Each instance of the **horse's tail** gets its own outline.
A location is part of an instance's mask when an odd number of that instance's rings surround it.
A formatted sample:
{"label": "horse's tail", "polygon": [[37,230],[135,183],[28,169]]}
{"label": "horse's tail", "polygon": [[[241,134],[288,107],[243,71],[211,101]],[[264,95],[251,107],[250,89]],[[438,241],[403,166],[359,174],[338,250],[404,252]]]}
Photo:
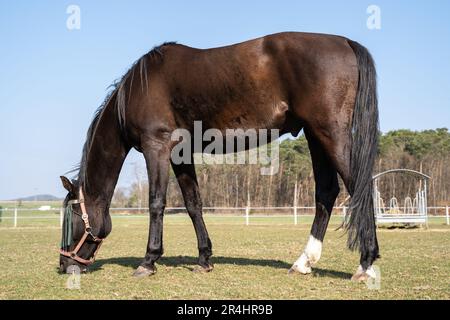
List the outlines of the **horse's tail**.
{"label": "horse's tail", "polygon": [[378,140],[378,114],[376,80],[376,72],[373,58],[367,49],[358,43],[353,41],[349,40],[349,44],[355,53],[359,70],[359,80],[353,115],[351,136],[352,142],[350,162],[350,174],[351,176],[349,186],[351,197],[349,209],[349,215],[346,216],[345,226],[348,233],[348,246],[351,250],[355,250],[359,245],[359,249],[363,256],[369,254],[374,261],[378,256],[378,246],[375,234],[376,230],[374,214],[373,194],[372,173],[377,152]]}

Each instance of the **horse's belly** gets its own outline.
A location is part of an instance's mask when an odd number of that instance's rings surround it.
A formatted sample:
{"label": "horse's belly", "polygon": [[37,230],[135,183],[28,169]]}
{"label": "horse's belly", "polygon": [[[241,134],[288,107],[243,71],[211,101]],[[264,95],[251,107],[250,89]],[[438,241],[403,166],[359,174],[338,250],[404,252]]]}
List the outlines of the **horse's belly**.
{"label": "horse's belly", "polygon": [[221,130],[232,129],[281,129],[286,118],[288,107],[286,101],[280,101],[273,103],[267,103],[263,105],[256,105],[252,104],[246,105],[231,105],[226,107],[215,117],[211,119],[207,119],[206,121],[209,127]]}

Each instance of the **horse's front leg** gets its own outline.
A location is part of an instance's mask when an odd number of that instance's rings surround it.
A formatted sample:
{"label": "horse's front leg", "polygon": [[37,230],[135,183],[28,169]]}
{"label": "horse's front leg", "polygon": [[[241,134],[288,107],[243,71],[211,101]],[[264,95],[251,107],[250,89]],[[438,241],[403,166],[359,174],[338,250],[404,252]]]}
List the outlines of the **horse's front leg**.
{"label": "horse's front leg", "polygon": [[164,141],[157,139],[152,139],[143,145],[143,153],[145,158],[149,182],[149,204],[150,224],[147,248],[146,254],[144,260],[134,273],[135,276],[140,277],[154,274],[156,270],[155,262],[160,258],[163,253],[163,218],[166,201],[166,195],[169,176],[170,152],[170,145],[168,141]]}

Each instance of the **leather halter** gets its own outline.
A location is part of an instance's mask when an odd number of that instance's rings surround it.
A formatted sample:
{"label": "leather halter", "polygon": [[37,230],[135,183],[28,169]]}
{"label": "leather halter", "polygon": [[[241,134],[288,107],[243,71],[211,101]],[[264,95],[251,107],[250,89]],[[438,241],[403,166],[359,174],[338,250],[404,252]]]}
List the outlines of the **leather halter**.
{"label": "leather halter", "polygon": [[[83,192],[80,186],[79,193],[79,200],[72,200],[68,201],[67,205],[79,204],[82,212],[81,217],[85,225],[85,229],[84,233],[82,237],[76,246],[74,250],[70,251],[66,251],[61,248],[60,250],[60,254],[87,266],[92,264],[95,260],[96,255],[104,239],[98,237],[93,234],[89,221],[87,212],[84,201],[84,197]],[[82,258],[78,256],[78,252],[86,241],[89,235],[93,240],[93,241],[97,243],[97,247],[93,255],[89,260]]]}

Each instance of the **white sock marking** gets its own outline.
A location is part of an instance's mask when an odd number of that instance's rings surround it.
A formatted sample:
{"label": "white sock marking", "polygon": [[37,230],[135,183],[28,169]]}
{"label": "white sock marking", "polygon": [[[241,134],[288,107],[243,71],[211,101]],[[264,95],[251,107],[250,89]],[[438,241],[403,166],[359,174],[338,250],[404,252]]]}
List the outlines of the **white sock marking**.
{"label": "white sock marking", "polygon": [[311,273],[311,266],[319,261],[321,255],[322,247],[322,242],[310,235],[308,242],[304,251],[294,264],[294,268],[301,273],[305,274],[307,273]]}
{"label": "white sock marking", "polygon": [[322,242],[311,235],[310,236],[307,245],[305,249],[305,253],[307,256],[311,264],[314,264],[318,262],[321,256],[322,246]]}

